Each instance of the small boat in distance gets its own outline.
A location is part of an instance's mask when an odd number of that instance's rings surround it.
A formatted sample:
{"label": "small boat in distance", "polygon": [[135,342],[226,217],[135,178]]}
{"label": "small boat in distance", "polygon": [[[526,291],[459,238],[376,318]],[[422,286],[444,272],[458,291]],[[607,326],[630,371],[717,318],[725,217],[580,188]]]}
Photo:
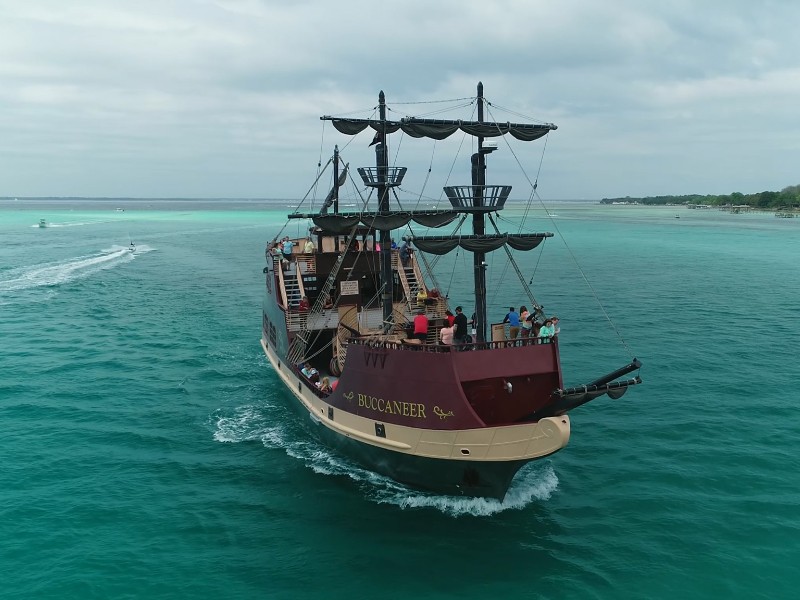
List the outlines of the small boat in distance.
{"label": "small boat in distance", "polygon": [[44,219],[40,219],[38,226],[40,228],[45,228],[48,226],[46,220]]}
{"label": "small boat in distance", "polygon": [[128,249],[131,252],[135,252],[136,250],[136,246],[134,242],[132,241],[131,241],[129,246]]}
{"label": "small boat in distance", "polygon": [[[307,194],[310,210],[292,212],[287,218],[301,220],[299,237],[291,238],[280,229],[267,246],[260,344],[272,367],[269,378],[280,381],[291,395],[291,404],[314,437],[368,469],[414,488],[442,494],[503,500],[517,472],[528,462],[549,456],[567,445],[571,430],[569,412],[602,396],[618,399],[642,379],[619,379],[642,366],[635,357],[626,365],[577,385],[565,385],[562,376],[558,318],[546,315],[516,261],[555,234],[518,225],[512,233],[501,231],[505,219],[499,218],[513,187],[487,183],[487,164],[498,143],[484,139],[507,135],[519,142],[532,142],[557,129],[556,124],[484,120],[484,112],[496,107],[485,99],[481,82],[472,103],[478,120],[413,117],[391,119],[383,91],[379,94],[378,109],[365,118],[322,116],[339,133],[350,137],[366,130],[373,139],[376,165],[359,168],[358,205],[340,203],[340,189],[347,185],[349,165],[340,155],[338,144],[316,180],[331,166],[332,185],[326,198],[318,202]],[[418,207],[419,193],[404,199],[401,185],[408,168],[389,163],[397,159],[396,149],[390,150],[390,137],[399,131],[405,149],[418,139],[435,143],[457,132],[472,140],[473,154],[463,162],[471,167],[471,184],[445,186],[443,208]],[[487,254],[497,250],[498,260],[514,267],[521,290],[504,289],[506,295],[523,294],[524,302],[512,325],[490,322],[487,313]],[[439,257],[454,251],[468,253],[468,284],[459,289],[469,309],[451,305],[449,289],[440,288],[433,268]],[[594,360],[608,349],[594,344],[584,350]],[[449,270],[441,266],[438,281],[447,281]]]}

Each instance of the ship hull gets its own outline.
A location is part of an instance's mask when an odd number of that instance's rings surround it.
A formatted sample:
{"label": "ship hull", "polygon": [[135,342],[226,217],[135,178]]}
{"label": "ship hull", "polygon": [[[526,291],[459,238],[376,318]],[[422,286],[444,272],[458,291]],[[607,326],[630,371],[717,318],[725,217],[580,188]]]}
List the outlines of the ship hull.
{"label": "ship hull", "polygon": [[397,452],[369,445],[336,433],[317,422],[315,433],[322,442],[366,468],[412,488],[444,495],[492,498],[502,501],[516,473],[529,461],[525,460],[492,462],[449,460],[438,459]]}
{"label": "ship hull", "polygon": [[[322,398],[312,392],[290,367],[285,364],[262,338],[262,348],[283,383],[293,395],[292,407],[305,421],[312,434],[327,446],[365,468],[413,488],[446,495],[503,499],[515,475],[526,463],[552,454],[568,444],[570,430],[569,418],[565,416],[542,419],[535,423],[459,429],[432,429],[386,423],[352,414],[333,404],[337,400]],[[380,429],[382,436],[375,434]]]}

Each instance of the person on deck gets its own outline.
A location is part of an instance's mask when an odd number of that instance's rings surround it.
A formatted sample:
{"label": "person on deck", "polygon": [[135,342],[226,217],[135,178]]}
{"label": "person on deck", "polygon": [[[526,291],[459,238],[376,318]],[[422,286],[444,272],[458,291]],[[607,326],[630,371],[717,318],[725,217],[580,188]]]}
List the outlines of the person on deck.
{"label": "person on deck", "polygon": [[312,254],[315,252],[316,248],[313,241],[311,237],[309,236],[306,240],[305,244],[304,245],[304,253],[307,254]]}
{"label": "person on deck", "polygon": [[520,326],[521,324],[520,334],[522,338],[528,338],[531,336],[532,326],[532,313],[528,311],[527,307],[525,305],[521,305],[519,310]]}
{"label": "person on deck", "polygon": [[283,241],[281,249],[284,257],[287,261],[291,261],[292,251],[294,243],[286,236]]}
{"label": "person on deck", "polygon": [[275,242],[271,250],[271,254],[273,258],[277,259],[280,263],[282,269],[285,270],[287,265],[287,262],[282,252],[282,241],[280,242]]}
{"label": "person on deck", "polygon": [[423,343],[427,340],[428,326],[428,319],[423,310],[419,310],[417,315],[414,319],[414,338],[418,339]]}
{"label": "person on deck", "polygon": [[549,318],[545,320],[544,325],[539,329],[538,337],[543,339],[543,341],[549,341],[554,335],[554,330],[553,323],[552,319]]}
{"label": "person on deck", "polygon": [[454,330],[454,343],[458,345],[466,343],[467,331],[467,320],[466,315],[463,314],[463,310],[461,306],[457,306],[454,322],[455,329]]}
{"label": "person on deck", "polygon": [[557,316],[552,316],[554,317],[551,317],[553,329],[554,330],[553,335],[553,337],[557,337],[560,332],[559,319]]}
{"label": "person on deck", "polygon": [[317,385],[321,392],[326,394],[330,394],[333,390],[331,386],[329,378],[327,376],[322,378],[321,383],[320,381]]}
{"label": "person on deck", "polygon": [[420,288],[417,293],[416,300],[418,308],[423,308],[428,298],[428,295],[424,288]]}
{"label": "person on deck", "polygon": [[310,363],[306,362],[301,372],[304,375],[312,382],[316,384],[319,380],[319,373]]}
{"label": "person on deck", "polygon": [[303,296],[300,301],[298,305],[298,311],[302,312],[306,312],[310,310],[310,304],[308,298],[305,296]]}
{"label": "person on deck", "polygon": [[410,241],[404,240],[402,244],[399,249],[399,254],[401,262],[404,267],[408,267],[410,263],[411,255],[413,253],[413,249]]}
{"label": "person on deck", "polygon": [[448,326],[453,326],[455,319],[455,315],[449,310],[445,310],[445,315],[448,321]]}
{"label": "person on deck", "polygon": [[520,325],[520,320],[519,315],[513,306],[509,308],[509,313],[504,317],[503,323],[509,323],[509,339],[513,340],[516,339],[519,333]]}
{"label": "person on deck", "polygon": [[440,334],[440,339],[442,344],[448,346],[453,344],[455,326],[451,325],[441,327]]}

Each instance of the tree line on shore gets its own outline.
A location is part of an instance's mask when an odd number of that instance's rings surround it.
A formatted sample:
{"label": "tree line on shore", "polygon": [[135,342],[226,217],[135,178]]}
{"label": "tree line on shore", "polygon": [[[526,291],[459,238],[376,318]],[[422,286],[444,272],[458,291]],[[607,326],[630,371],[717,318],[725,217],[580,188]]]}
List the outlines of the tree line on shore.
{"label": "tree line on shore", "polygon": [[794,185],[785,188],[778,192],[772,191],[767,191],[751,194],[745,194],[737,192],[727,195],[704,195],[658,196],[637,198],[633,197],[615,198],[605,198],[601,200],[601,204],[623,203],[622,202],[650,205],[702,204],[718,206],[730,205],[737,206],[747,205],[752,208],[773,209],[800,209],[800,185]]}

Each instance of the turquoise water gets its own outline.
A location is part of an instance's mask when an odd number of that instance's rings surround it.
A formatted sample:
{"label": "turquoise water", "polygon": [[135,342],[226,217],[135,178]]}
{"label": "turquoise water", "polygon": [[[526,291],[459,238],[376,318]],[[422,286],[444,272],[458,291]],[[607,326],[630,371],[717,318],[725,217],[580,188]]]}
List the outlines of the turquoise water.
{"label": "turquoise water", "polygon": [[[800,580],[800,465],[797,378],[800,219],[681,210],[622,207],[558,206],[552,223],[538,219],[535,228],[561,233],[522,260],[523,275],[534,282],[537,300],[561,317],[565,385],[578,385],[640,357],[644,383],[618,401],[598,400],[572,413],[573,435],[568,448],[523,470],[503,503],[422,495],[360,470],[307,438],[259,347],[263,247],[283,226],[286,207],[256,202],[0,202],[0,432],[0,579],[3,598],[653,598],[795,598]],[[526,303],[516,276],[492,256],[489,267],[489,312],[500,321],[510,304]],[[467,307],[469,259],[462,254],[441,260],[439,285]],[[296,221],[286,233],[298,235],[306,225]],[[41,217],[53,226],[35,227]]]}

